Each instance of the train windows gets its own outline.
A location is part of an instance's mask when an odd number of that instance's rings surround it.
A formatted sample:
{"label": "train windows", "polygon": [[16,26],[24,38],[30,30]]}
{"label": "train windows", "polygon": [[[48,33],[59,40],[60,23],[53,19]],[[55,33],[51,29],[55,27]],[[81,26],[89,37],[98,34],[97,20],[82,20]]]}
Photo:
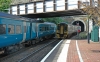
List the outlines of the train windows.
{"label": "train windows", "polygon": [[0,24],[0,36],[2,34],[6,34],[6,25],[4,24]]}
{"label": "train windows", "polygon": [[14,25],[8,25],[8,33],[10,34],[14,34]]}
{"label": "train windows", "polygon": [[16,34],[20,34],[21,32],[21,26],[20,25],[16,25]]}
{"label": "train windows", "polygon": [[39,30],[42,31],[42,27],[41,26]]}
{"label": "train windows", "polygon": [[57,28],[57,30],[60,30],[60,25],[58,25]]}
{"label": "train windows", "polygon": [[65,25],[64,29],[67,30],[67,25]]}
{"label": "train windows", "polygon": [[50,30],[52,30],[52,27],[50,27]]}
{"label": "train windows", "polygon": [[45,31],[45,27],[40,27],[40,31]]}
{"label": "train windows", "polygon": [[47,31],[47,27],[45,27],[45,31]]}
{"label": "train windows", "polygon": [[45,31],[45,27],[42,27],[42,31]]}
{"label": "train windows", "polygon": [[51,30],[53,28],[51,27],[48,29]]}
{"label": "train windows", "polygon": [[47,32],[49,28],[47,26],[46,28]]}
{"label": "train windows", "polygon": [[26,25],[25,27],[24,25],[24,33],[26,33],[27,29]]}
{"label": "train windows", "polygon": [[52,30],[54,30],[54,27],[52,27]]}

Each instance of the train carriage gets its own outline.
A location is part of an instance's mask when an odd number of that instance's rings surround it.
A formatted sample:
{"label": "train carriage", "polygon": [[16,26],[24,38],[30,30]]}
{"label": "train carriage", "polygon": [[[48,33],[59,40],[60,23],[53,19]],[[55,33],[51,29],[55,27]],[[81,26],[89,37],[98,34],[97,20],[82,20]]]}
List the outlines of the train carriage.
{"label": "train carriage", "polygon": [[15,45],[15,48],[18,44],[18,48],[20,44],[23,45],[31,45],[35,43],[37,43],[37,41],[40,41],[46,38],[47,39],[51,37],[53,37],[51,36],[55,34],[55,32],[56,24],[52,23],[37,22],[33,22],[35,21],[32,19],[22,17],[14,15],[12,15],[0,12],[0,51],[4,50],[6,52],[11,48],[9,47],[14,47]]}
{"label": "train carriage", "polygon": [[56,26],[56,24],[52,23],[37,23],[37,29],[38,27],[37,32],[37,38],[41,38],[44,39],[42,38],[47,39],[51,37],[54,37],[55,32],[56,28],[55,30]]}
{"label": "train carriage", "polygon": [[56,36],[56,37],[60,39],[65,38],[70,38],[72,35],[77,33],[78,29],[77,28],[81,29],[81,26],[73,25],[65,23],[60,23],[57,25]]}
{"label": "train carriage", "polygon": [[4,50],[8,48],[8,45],[10,48],[11,45],[15,45],[21,43],[19,42],[24,42],[25,40],[29,40],[30,38],[30,33],[29,35],[30,29],[29,30],[30,26],[29,22],[26,22],[26,20],[17,16],[12,15],[0,12],[0,50],[3,50],[4,48]]}
{"label": "train carriage", "polygon": [[[15,18],[11,16],[7,16],[6,13],[4,16],[3,12],[1,15],[0,13],[0,28],[1,26],[0,31],[0,48],[6,46],[7,46],[18,43],[22,41],[24,41],[30,39],[29,35],[30,36],[29,34],[28,36],[28,34],[30,30],[28,28],[30,27],[29,24],[29,23],[23,21],[21,18],[17,17]],[[2,15],[3,13],[3,17]],[[27,29],[26,27],[27,26]],[[2,28],[3,28],[3,29],[2,30]],[[23,28],[23,29],[22,30],[22,28]],[[26,31],[27,31],[27,32],[26,33]]]}

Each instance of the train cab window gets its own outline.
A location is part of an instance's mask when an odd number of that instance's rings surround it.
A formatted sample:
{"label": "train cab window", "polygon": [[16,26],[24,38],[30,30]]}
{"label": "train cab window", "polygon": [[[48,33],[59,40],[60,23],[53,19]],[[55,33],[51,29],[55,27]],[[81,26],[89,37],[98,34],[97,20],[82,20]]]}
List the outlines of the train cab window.
{"label": "train cab window", "polygon": [[49,30],[49,27],[47,27],[47,30]]}
{"label": "train cab window", "polygon": [[54,30],[54,27],[52,27],[52,30]]}
{"label": "train cab window", "polygon": [[47,31],[47,27],[45,27],[45,31]]}
{"label": "train cab window", "polygon": [[60,30],[60,25],[58,25],[57,28],[57,30]]}
{"label": "train cab window", "polygon": [[53,29],[52,28],[51,26],[49,30]]}
{"label": "train cab window", "polygon": [[8,33],[10,34],[14,34],[14,25],[8,25]]}
{"label": "train cab window", "polygon": [[20,25],[16,25],[16,34],[20,34],[21,32],[21,26]]}
{"label": "train cab window", "polygon": [[24,33],[28,32],[27,31],[27,27],[25,25],[24,27]]}
{"label": "train cab window", "polygon": [[40,27],[39,31],[42,31],[42,27]]}
{"label": "train cab window", "polygon": [[0,24],[0,36],[2,34],[6,34],[6,25],[4,24]]}
{"label": "train cab window", "polygon": [[45,31],[45,27],[42,27],[42,31]]}
{"label": "train cab window", "polygon": [[38,30],[42,31],[46,31],[46,28],[44,27],[40,27],[40,29]]}
{"label": "train cab window", "polygon": [[64,29],[67,30],[67,25],[65,25]]}

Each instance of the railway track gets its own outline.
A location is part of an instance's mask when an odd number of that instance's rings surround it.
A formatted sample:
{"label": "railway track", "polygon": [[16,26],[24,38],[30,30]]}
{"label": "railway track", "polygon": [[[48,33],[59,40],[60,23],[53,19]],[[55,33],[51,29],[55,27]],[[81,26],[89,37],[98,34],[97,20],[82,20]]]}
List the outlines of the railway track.
{"label": "railway track", "polygon": [[34,46],[29,47],[17,52],[12,54],[0,59],[0,62],[40,62],[41,59],[54,47],[60,40],[56,39],[50,39],[52,40],[47,40],[39,43]]}

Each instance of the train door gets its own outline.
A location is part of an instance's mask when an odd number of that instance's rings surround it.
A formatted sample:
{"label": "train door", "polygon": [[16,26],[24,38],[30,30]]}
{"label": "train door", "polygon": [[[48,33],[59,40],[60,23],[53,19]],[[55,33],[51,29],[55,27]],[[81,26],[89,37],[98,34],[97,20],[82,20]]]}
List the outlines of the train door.
{"label": "train door", "polygon": [[31,29],[30,23],[28,22],[26,22],[26,26],[24,26],[24,32],[26,32],[26,40],[28,40],[32,38],[30,37],[31,35],[30,31],[31,32],[30,28]]}
{"label": "train door", "polygon": [[61,24],[60,27],[60,37],[63,37],[64,33],[64,25]]}
{"label": "train door", "polygon": [[26,39],[26,30],[27,32],[26,26],[26,22],[23,22],[23,41],[22,39],[23,43]]}
{"label": "train door", "polygon": [[61,38],[63,35],[63,25],[59,24],[58,23],[57,28],[56,34],[57,38]]}
{"label": "train door", "polygon": [[60,33],[60,36],[63,38],[67,37],[67,24],[61,24],[60,29],[61,27],[60,31],[61,29]]}
{"label": "train door", "polygon": [[38,33],[37,35],[38,31],[38,25],[39,24],[35,23],[30,24],[32,25],[31,30],[31,38],[34,39],[39,36],[38,35]]}

